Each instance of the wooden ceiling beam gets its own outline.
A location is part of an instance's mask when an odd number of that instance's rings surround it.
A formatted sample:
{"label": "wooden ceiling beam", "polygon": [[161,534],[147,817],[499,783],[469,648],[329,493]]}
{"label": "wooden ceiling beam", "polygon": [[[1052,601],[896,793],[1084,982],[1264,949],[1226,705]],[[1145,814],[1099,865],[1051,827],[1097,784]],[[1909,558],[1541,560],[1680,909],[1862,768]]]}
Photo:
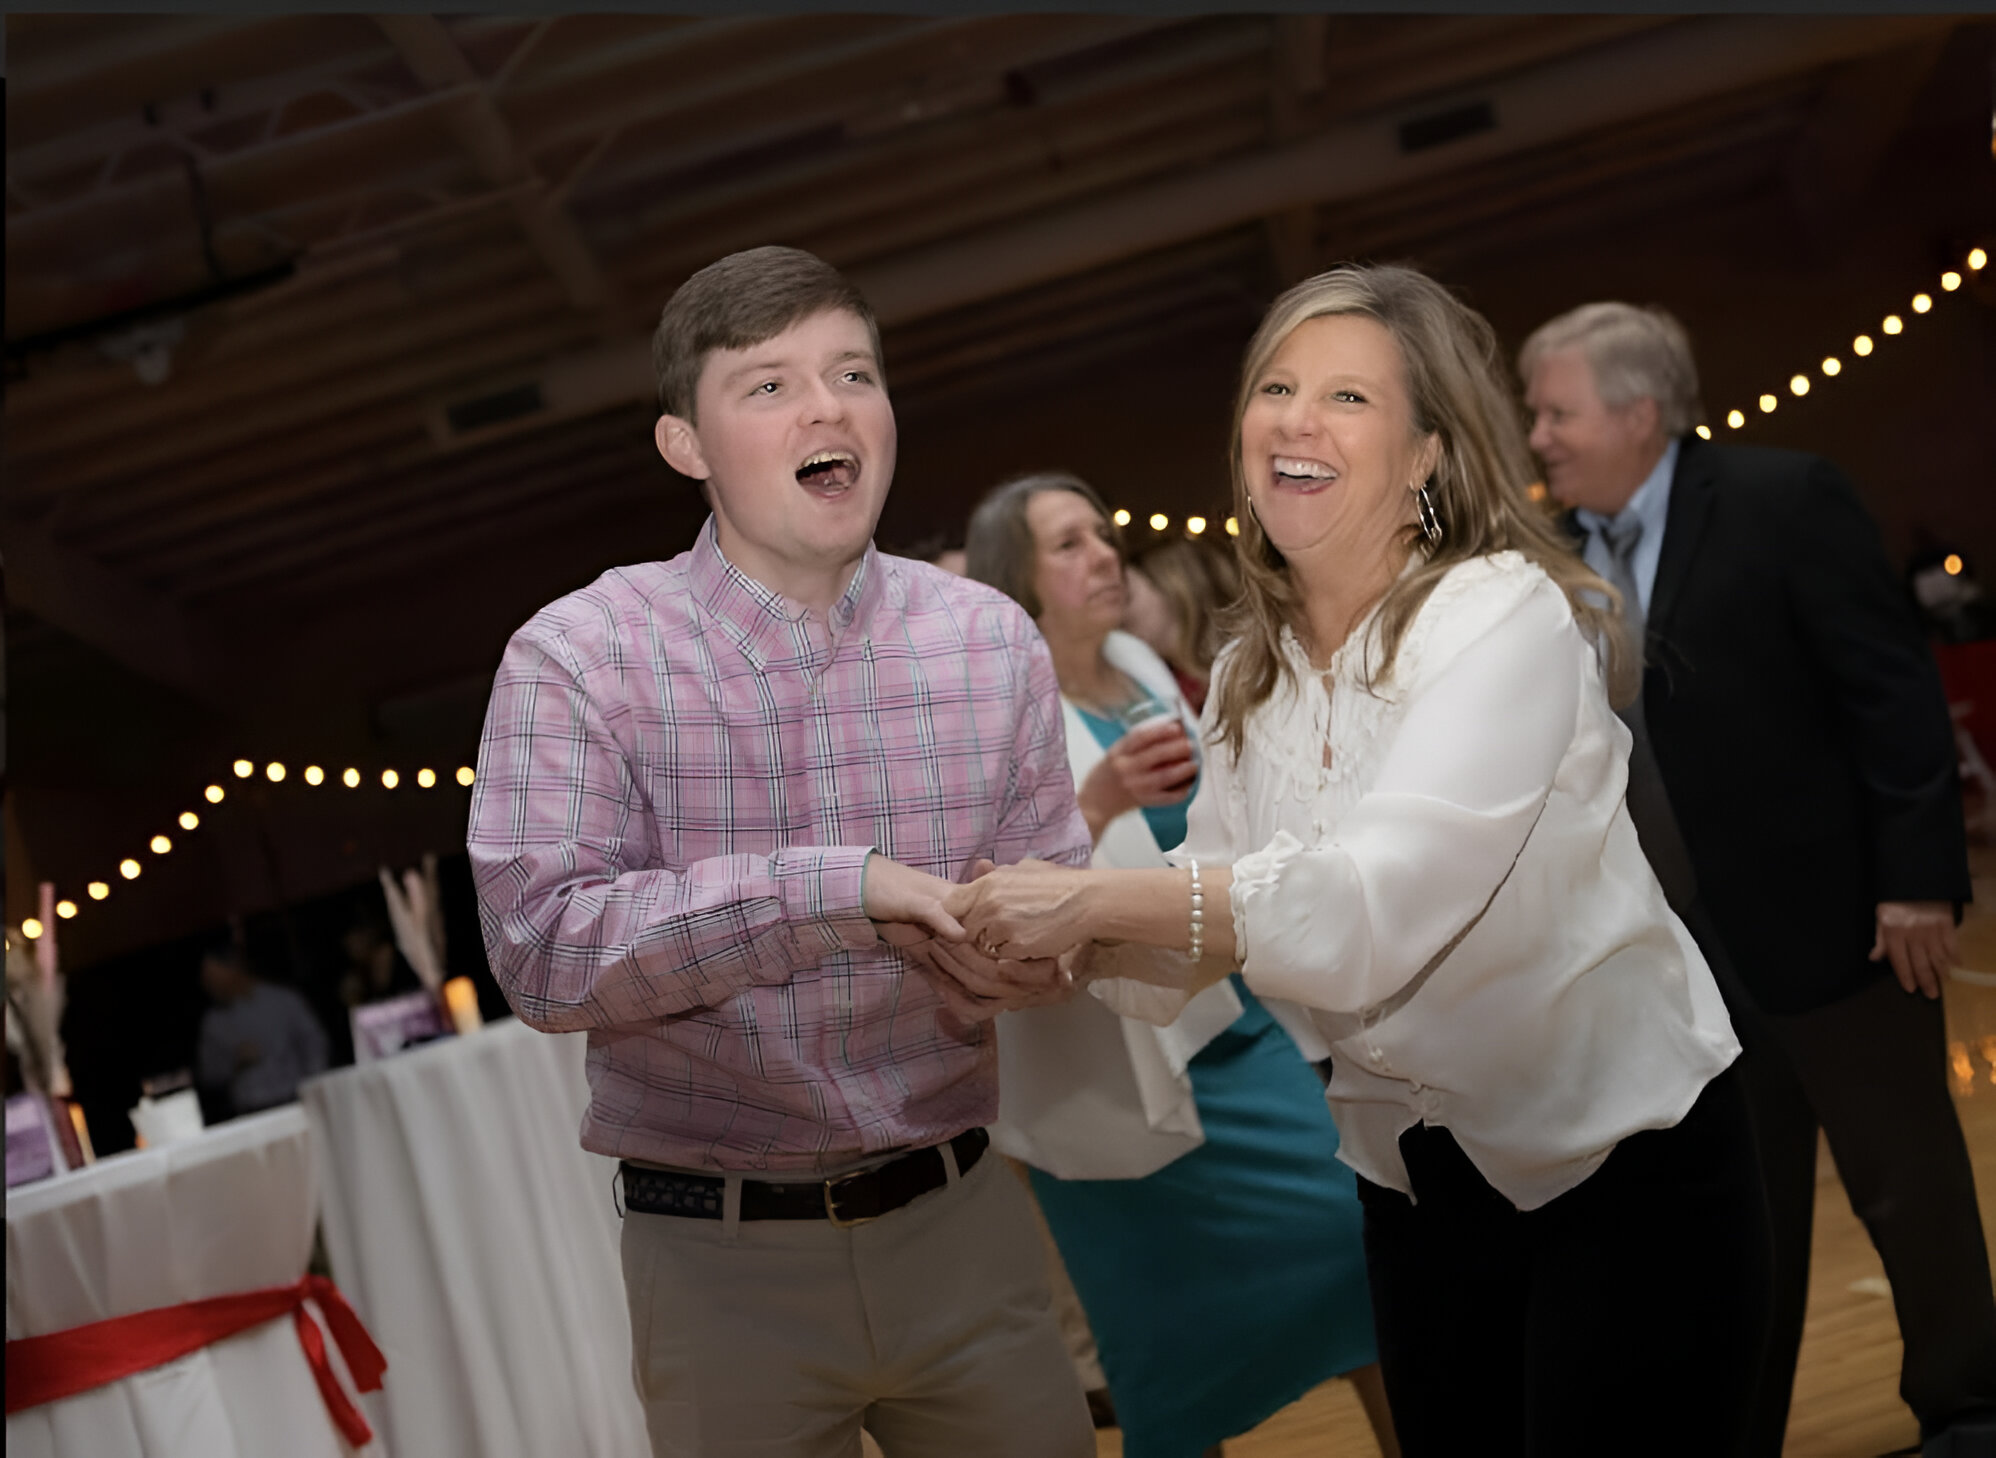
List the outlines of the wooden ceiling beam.
{"label": "wooden ceiling beam", "polygon": [[[487,184],[502,188],[539,180],[516,146],[511,127],[496,106],[483,81],[434,16],[412,13],[378,15],[376,19],[416,78],[434,92],[456,92],[463,97],[445,112],[445,123]],[[518,195],[510,203],[511,212],[528,241],[559,282],[575,308],[586,312],[600,309],[619,310],[614,288],[564,206],[538,189]]]}

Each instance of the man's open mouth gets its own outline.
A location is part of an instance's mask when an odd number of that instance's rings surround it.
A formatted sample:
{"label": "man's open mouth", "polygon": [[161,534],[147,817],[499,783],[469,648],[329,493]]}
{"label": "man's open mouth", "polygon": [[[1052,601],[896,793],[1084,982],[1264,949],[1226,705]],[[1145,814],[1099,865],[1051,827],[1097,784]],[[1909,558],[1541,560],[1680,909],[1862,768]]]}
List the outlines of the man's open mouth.
{"label": "man's open mouth", "polygon": [[834,450],[815,452],[796,471],[797,480],[802,484],[823,491],[838,490],[856,482],[860,469],[859,459],[849,452]]}

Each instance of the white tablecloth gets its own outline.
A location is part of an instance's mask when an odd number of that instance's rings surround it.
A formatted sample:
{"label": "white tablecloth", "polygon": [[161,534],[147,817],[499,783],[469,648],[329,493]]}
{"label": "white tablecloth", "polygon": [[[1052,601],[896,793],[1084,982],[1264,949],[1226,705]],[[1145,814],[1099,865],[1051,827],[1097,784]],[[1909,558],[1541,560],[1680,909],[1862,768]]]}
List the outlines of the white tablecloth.
{"label": "white tablecloth", "polygon": [[[7,1338],[36,1336],[152,1308],[294,1282],[304,1274],[312,1246],[317,1190],[306,1118],[295,1106],[216,1127],[189,1141],[118,1156],[7,1195]],[[293,1322],[285,1316],[133,1377],[7,1417],[6,1444],[10,1458],[338,1458],[353,1451],[335,1429],[303,1355]]]}
{"label": "white tablecloth", "polygon": [[584,1152],[576,1141],[586,1098],[582,1035],[551,1037],[510,1019],[475,1033],[327,1075],[304,1086],[325,1188],[324,1231],[332,1273],[390,1362],[384,1390],[361,1401],[391,1453],[419,1458],[650,1458],[642,1412],[633,1388],[610,1160]]}

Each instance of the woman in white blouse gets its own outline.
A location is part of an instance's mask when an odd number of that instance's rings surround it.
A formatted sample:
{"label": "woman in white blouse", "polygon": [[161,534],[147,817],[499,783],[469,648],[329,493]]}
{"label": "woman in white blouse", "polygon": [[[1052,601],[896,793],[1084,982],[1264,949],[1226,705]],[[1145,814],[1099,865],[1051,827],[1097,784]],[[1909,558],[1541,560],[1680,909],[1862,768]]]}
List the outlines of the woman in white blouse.
{"label": "woman in white blouse", "polygon": [[1710,972],[1646,863],[1623,803],[1630,736],[1609,705],[1635,685],[1605,584],[1589,573],[1527,496],[1528,456],[1487,322],[1411,269],[1341,267],[1278,299],[1249,348],[1235,417],[1234,484],[1246,594],[1239,636],[1217,668],[1203,727],[1210,754],[1174,869],[1078,871],[1027,863],[964,886],[950,907],[987,952],[1047,956],[1095,941],[1096,994],[1115,1009],[1159,1020],[1236,969],[1309,1053],[1329,1051],[1341,1158],[1359,1173],[1379,1342],[1393,1418],[1406,1454],[1721,1454],[1735,1450],[1765,1328],[1768,1236],[1744,1109],[1728,1069],[1739,1049]]}

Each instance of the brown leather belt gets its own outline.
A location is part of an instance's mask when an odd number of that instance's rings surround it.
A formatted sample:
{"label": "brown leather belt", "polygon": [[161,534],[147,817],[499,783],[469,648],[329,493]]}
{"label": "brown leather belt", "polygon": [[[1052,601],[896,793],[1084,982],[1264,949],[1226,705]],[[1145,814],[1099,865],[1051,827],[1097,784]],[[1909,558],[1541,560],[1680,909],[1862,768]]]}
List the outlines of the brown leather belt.
{"label": "brown leather belt", "polygon": [[[773,1182],[742,1179],[740,1220],[827,1219],[842,1229],[876,1219],[949,1182],[939,1145],[916,1150],[871,1169],[826,1179]],[[663,1171],[621,1162],[624,1203],[630,1212],[702,1219],[722,1219],[726,1179],[722,1176]],[[989,1145],[988,1131],[975,1127],[949,1141],[960,1175],[969,1174]]]}

